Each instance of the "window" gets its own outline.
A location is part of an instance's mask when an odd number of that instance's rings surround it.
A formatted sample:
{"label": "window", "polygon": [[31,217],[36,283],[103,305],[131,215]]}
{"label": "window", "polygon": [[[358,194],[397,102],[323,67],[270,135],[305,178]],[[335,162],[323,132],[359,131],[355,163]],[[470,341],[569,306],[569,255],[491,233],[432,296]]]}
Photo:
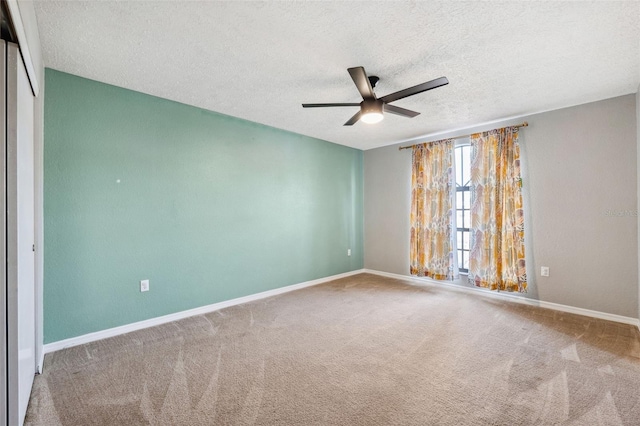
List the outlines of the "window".
{"label": "window", "polygon": [[414,145],[412,156],[410,254],[410,274],[444,280],[453,280],[459,274],[468,275],[469,282],[476,286],[499,290],[526,292],[526,280],[524,236],[524,212],[521,185],[518,126],[511,126],[462,137],[456,143],[452,138]]}
{"label": "window", "polygon": [[470,212],[471,206],[470,176],[471,156],[471,145],[467,142],[459,143],[455,148],[456,195],[456,225],[457,248],[458,266],[459,272],[468,273],[469,267],[470,233],[471,223],[471,216]]}

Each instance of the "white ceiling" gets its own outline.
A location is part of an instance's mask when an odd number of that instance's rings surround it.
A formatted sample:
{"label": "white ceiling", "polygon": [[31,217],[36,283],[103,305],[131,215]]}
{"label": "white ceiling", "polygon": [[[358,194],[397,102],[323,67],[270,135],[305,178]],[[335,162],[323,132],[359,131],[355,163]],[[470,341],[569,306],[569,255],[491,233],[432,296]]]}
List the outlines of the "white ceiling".
{"label": "white ceiling", "polygon": [[[46,67],[356,148],[369,149],[433,133],[460,128],[504,118],[555,109],[635,92],[640,82],[640,2],[339,2],[99,1],[38,1],[35,5]],[[351,127],[342,126],[358,108],[303,109],[300,103],[357,102],[361,99],[346,69],[363,65],[369,74],[381,77],[375,92],[380,96],[445,75],[451,84],[393,103],[422,113],[413,120],[389,114],[376,126],[360,122]]]}

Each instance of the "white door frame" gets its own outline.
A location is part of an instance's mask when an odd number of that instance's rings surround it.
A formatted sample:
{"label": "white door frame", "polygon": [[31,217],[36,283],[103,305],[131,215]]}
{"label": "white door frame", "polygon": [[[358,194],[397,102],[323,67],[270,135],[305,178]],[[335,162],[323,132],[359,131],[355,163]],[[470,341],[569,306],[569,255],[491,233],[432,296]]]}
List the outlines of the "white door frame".
{"label": "white door frame", "polygon": [[34,100],[17,44],[6,42],[6,140],[6,203],[7,279],[6,283],[7,329],[7,364],[8,396],[7,401],[8,425],[21,425],[25,414],[36,370],[36,315],[35,246],[35,187],[34,134],[33,122],[34,116]]}
{"label": "white door frame", "polygon": [[[7,279],[6,262],[0,262],[0,279],[2,283],[0,291],[0,314],[2,317],[2,326],[0,329],[0,337],[2,349],[0,353],[0,382],[2,399],[0,397],[0,425],[7,425],[7,393],[8,389],[7,376],[7,335],[6,331],[7,327],[7,304],[6,289]],[[6,174],[7,170],[6,143],[6,117],[5,102],[0,102],[0,141],[1,139],[0,156],[1,165],[0,182],[1,191],[0,198],[0,215],[2,224],[0,227],[0,252],[5,260],[7,253],[6,248],[7,244],[6,234],[7,230],[6,211]],[[6,44],[3,40],[0,44],[0,100],[6,99]]]}

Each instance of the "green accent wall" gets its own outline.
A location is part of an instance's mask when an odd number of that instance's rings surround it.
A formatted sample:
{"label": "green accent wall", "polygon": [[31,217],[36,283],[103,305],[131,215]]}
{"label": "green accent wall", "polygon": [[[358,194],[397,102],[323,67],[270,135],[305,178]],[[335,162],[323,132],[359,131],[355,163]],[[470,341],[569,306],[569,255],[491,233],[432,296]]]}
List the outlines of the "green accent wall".
{"label": "green accent wall", "polygon": [[[46,69],[44,177],[44,341],[48,343],[293,284],[363,268],[363,155],[362,151],[63,73]],[[150,279],[150,292],[140,293],[138,281]]]}

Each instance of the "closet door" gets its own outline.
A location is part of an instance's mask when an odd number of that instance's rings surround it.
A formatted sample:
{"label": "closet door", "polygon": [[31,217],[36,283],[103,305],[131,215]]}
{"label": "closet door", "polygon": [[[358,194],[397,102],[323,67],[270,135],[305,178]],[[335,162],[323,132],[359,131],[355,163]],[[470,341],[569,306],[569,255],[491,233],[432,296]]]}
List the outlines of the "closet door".
{"label": "closet door", "polygon": [[6,135],[7,157],[7,303],[8,367],[8,412],[10,425],[22,425],[25,415],[36,370],[35,349],[35,261],[34,244],[35,240],[34,203],[34,154],[33,113],[34,99],[29,81],[17,45],[7,42],[6,51],[6,68],[7,108],[6,115],[7,131]]}

